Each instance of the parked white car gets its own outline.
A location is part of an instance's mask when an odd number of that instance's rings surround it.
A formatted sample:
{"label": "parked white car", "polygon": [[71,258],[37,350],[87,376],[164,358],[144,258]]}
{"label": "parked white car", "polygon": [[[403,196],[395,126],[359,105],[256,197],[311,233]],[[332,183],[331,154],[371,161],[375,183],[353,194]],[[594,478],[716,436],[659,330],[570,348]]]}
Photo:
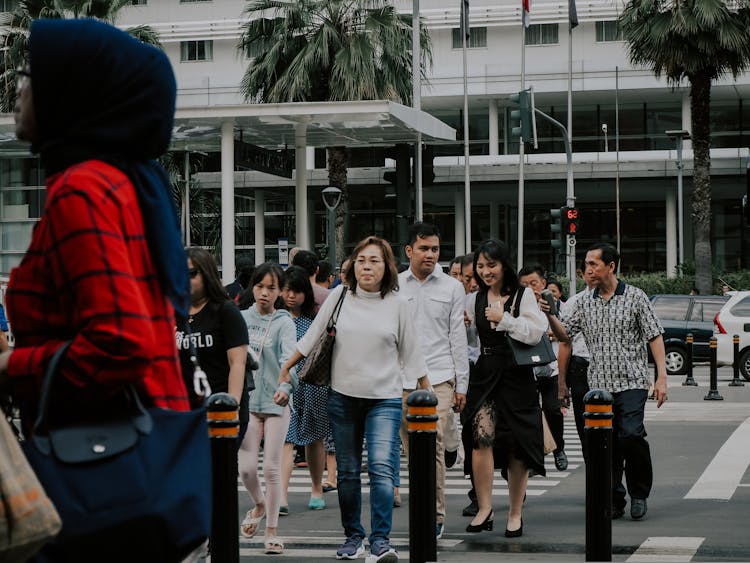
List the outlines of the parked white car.
{"label": "parked white car", "polygon": [[740,339],[739,346],[739,362],[740,374],[745,380],[750,381],[750,291],[730,292],[730,298],[724,305],[714,319],[714,333],[717,339],[717,362],[720,366],[733,364],[733,336],[738,335]]}

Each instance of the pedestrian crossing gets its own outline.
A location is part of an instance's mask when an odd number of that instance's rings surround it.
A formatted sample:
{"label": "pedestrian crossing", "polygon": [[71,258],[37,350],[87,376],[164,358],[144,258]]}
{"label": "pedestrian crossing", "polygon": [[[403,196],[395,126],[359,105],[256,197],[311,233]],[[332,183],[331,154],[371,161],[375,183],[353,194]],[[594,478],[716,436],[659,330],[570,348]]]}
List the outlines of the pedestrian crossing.
{"label": "pedestrian crossing", "polygon": [[[582,465],[584,460],[580,443],[572,416],[565,417],[564,428],[565,450],[568,457],[569,465],[565,471],[558,471],[555,467],[551,453],[545,457],[546,477],[537,475],[529,479],[527,489],[527,495],[531,497],[538,497],[547,493]],[[445,492],[446,496],[466,496],[471,487],[471,482],[463,473],[463,463],[457,463],[451,468],[446,470],[446,485]],[[308,469],[304,467],[294,467],[288,490],[288,494],[310,494],[310,477]],[[402,497],[409,494],[409,471],[407,458],[402,455],[400,466],[401,485],[400,490]],[[507,483],[502,477],[499,470],[495,470],[493,496],[503,497],[508,495]],[[361,474],[362,490],[362,495],[369,495],[370,491],[368,475],[366,471]],[[238,478],[238,491],[246,491],[242,483]],[[259,472],[262,480],[262,451]],[[363,463],[366,463],[367,453],[363,451]]]}

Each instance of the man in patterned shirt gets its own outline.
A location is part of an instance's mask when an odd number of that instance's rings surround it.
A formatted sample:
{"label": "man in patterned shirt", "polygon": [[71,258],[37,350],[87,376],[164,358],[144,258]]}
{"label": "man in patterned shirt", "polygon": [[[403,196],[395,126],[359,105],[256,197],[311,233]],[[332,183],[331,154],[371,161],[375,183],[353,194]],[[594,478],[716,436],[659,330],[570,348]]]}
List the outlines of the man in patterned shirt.
{"label": "man in patterned shirt", "polygon": [[[658,372],[654,395],[659,408],[667,398],[667,387],[663,330],[644,292],[617,279],[615,274],[620,258],[616,249],[608,243],[596,243],[588,249],[585,260],[586,272],[594,289],[584,294],[567,310],[561,322],[552,316],[548,315],[553,330],[561,341],[567,342],[581,332],[591,355],[588,377],[590,387],[609,391],[613,396],[613,504],[612,519],[623,517],[626,503],[626,490],[622,483],[622,476],[624,471],[631,500],[631,518],[638,520],[645,516],[653,478],[652,463],[644,425],[644,415],[649,383],[646,344],[650,347]],[[560,398],[567,403],[568,389],[560,379]],[[542,309],[548,312],[548,307],[542,305]]]}

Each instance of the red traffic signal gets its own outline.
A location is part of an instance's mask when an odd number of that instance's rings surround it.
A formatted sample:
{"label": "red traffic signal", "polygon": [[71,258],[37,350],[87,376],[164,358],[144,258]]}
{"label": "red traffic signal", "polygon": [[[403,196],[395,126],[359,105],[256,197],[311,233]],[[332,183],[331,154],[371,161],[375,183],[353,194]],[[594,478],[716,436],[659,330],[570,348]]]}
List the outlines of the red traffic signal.
{"label": "red traffic signal", "polygon": [[575,207],[565,207],[563,210],[563,231],[566,236],[577,236],[579,228],[579,210]]}

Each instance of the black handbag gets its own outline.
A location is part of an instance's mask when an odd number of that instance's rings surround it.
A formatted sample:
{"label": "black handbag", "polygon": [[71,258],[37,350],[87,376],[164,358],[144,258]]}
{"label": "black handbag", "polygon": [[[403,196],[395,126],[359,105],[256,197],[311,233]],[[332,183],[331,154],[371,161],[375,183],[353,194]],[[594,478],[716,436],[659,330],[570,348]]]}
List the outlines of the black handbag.
{"label": "black handbag", "polygon": [[[516,366],[522,366],[537,367],[546,365],[556,360],[552,344],[546,332],[537,344],[529,345],[514,339],[508,334],[506,334],[513,362]],[[512,313],[515,318],[519,316],[520,303],[521,297],[525,288],[521,287],[516,293],[512,309]]]}
{"label": "black handbag", "polygon": [[304,365],[300,371],[299,376],[300,382],[318,386],[326,386],[330,385],[331,377],[331,370],[333,347],[335,342],[336,330],[336,324],[347,290],[345,286],[332,312],[325,329],[307,357]]}
{"label": "black handbag", "polygon": [[123,391],[130,399],[131,411],[108,419],[53,426],[48,419],[49,405],[54,399],[53,385],[60,360],[69,346],[69,341],[59,348],[50,361],[42,385],[38,415],[31,437],[23,445],[28,460],[61,516],[63,525],[60,535],[39,553],[35,561],[78,561],[95,559],[105,561],[179,562],[209,537],[211,522],[211,462],[205,409],[183,412],[144,407],[132,385]]}

